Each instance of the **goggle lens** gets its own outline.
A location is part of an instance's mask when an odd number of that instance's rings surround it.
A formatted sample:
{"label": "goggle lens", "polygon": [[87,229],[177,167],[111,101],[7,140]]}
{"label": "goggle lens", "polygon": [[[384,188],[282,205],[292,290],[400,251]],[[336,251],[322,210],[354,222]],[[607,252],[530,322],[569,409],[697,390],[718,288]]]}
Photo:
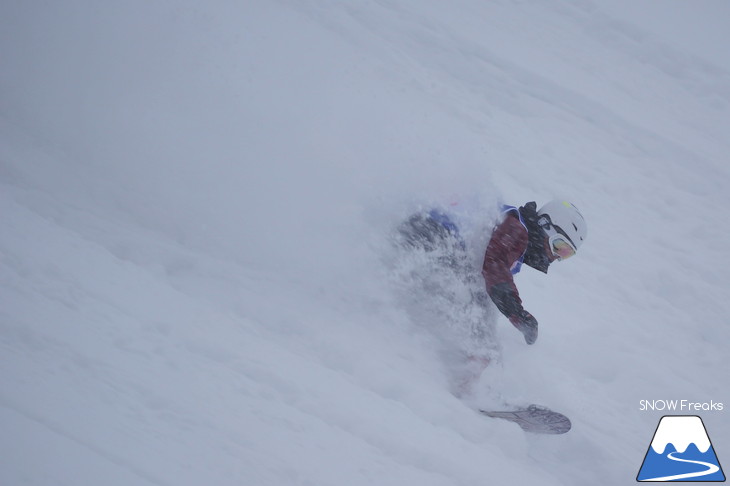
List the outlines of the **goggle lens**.
{"label": "goggle lens", "polygon": [[561,260],[563,260],[575,255],[576,251],[574,247],[570,243],[565,240],[561,238],[555,238],[552,242],[552,249],[554,254]]}

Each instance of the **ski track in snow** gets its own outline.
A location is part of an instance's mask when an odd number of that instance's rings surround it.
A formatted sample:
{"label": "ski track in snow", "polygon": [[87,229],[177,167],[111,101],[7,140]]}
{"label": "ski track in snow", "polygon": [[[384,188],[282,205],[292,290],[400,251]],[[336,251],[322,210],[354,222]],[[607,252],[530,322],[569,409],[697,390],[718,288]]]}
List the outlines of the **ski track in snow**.
{"label": "ski track in snow", "polygon": [[[633,479],[660,413],[638,412],[641,398],[726,402],[728,287],[728,233],[722,223],[729,193],[730,73],[682,49],[682,39],[662,40],[595,0],[414,2],[256,1],[239,4],[132,0],[115,6],[74,0],[63,5],[7,2],[0,7],[0,41],[4,67],[0,76],[0,384],[0,483],[11,485],[282,485],[622,484]],[[455,379],[473,371],[461,358],[479,347],[471,326],[487,316],[467,304],[474,287],[443,278],[420,255],[400,259],[388,236],[411,211],[438,205],[460,213],[470,263],[478,268],[497,203],[543,202],[555,196],[571,197],[588,219],[589,236],[578,257],[552,266],[547,277],[526,268],[517,278],[522,300],[540,322],[540,339],[530,348],[501,316],[489,324],[497,342],[482,352],[493,360],[462,401],[452,395]],[[563,437],[525,435],[515,424],[486,419],[472,409],[531,403],[546,405],[569,416],[574,428]],[[715,412],[702,415],[721,456],[730,425]]]}

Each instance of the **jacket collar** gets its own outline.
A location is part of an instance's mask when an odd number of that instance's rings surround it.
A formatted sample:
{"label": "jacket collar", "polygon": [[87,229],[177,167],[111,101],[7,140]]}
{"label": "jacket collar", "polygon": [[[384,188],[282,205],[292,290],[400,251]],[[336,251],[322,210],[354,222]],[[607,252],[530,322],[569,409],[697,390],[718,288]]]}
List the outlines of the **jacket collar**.
{"label": "jacket collar", "polygon": [[538,224],[538,218],[536,202],[529,202],[519,208],[519,212],[528,231],[528,245],[524,257],[523,263],[544,273],[546,273],[551,262],[546,253],[545,246],[545,233]]}

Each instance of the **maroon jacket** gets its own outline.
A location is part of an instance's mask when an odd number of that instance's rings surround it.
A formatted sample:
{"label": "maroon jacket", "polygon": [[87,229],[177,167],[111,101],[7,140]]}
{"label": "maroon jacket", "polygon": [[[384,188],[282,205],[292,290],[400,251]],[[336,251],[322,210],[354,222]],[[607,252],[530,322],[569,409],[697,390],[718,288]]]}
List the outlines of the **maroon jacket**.
{"label": "maroon jacket", "polygon": [[517,315],[523,310],[522,303],[511,272],[512,268],[527,250],[529,240],[527,231],[513,211],[509,211],[502,222],[495,228],[486,250],[482,272],[486,285],[487,291],[498,308],[506,317],[510,318]]}

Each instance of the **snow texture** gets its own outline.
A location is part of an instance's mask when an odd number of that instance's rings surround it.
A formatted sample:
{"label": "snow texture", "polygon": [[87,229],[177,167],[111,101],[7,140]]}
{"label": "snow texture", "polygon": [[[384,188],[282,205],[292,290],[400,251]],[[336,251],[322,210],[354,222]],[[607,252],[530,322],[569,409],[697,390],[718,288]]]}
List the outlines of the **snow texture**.
{"label": "snow texture", "polygon": [[[632,484],[661,412],[639,412],[639,399],[682,399],[728,403],[729,237],[726,212],[730,204],[730,75],[721,63],[683,48],[683,36],[660,36],[598,0],[314,1],[310,0],[62,2],[2,1],[0,8],[0,485],[409,485],[430,486],[490,484],[541,485]],[[466,243],[461,266],[477,272],[499,204],[543,203],[556,196],[569,197],[584,213],[591,232],[577,257],[553,265],[548,276],[525,268],[516,278],[525,306],[540,322],[540,337],[533,347],[483,298],[480,275],[439,267],[428,252],[405,252],[393,240],[394,229],[414,211],[437,207],[457,212]],[[546,405],[569,416],[574,428],[565,436],[531,436],[512,423],[483,417],[472,409],[531,403]],[[730,423],[720,411],[702,414],[720,460],[730,452]]]}

